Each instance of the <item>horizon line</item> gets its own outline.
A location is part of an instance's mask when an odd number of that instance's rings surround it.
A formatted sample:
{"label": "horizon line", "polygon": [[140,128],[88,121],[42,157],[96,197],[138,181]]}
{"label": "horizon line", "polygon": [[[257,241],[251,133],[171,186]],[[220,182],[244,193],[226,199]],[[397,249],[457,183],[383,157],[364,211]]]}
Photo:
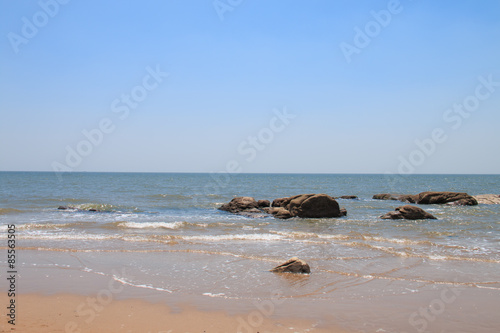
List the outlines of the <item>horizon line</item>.
{"label": "horizon line", "polygon": [[[222,173],[234,175],[288,175],[372,175],[395,176],[429,175],[462,175],[466,176],[481,175],[498,176],[500,173],[422,173],[413,173],[409,174],[391,173],[363,172],[365,173],[334,172],[333,173],[323,172],[235,172],[233,173],[229,172],[211,171],[197,172],[175,171],[69,171],[62,174],[96,173],[135,174],[215,174]],[[26,170],[0,170],[0,173],[12,173],[16,172],[23,173],[58,173],[54,171]]]}

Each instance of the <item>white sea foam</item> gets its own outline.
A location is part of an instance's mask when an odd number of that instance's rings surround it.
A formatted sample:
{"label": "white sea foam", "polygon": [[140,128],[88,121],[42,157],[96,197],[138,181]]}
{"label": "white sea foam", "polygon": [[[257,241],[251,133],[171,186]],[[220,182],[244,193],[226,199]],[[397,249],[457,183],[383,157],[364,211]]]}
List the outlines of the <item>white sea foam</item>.
{"label": "white sea foam", "polygon": [[52,234],[37,232],[38,233],[26,234],[23,235],[23,239],[32,239],[41,240],[39,239],[48,240],[105,240],[120,239],[120,236],[108,235],[103,235],[81,234]]}
{"label": "white sea foam", "polygon": [[220,298],[222,298],[220,297],[224,298],[227,296],[223,293],[218,293],[216,294],[208,292],[207,293],[203,293],[202,295],[210,297]]}
{"label": "white sea foam", "polygon": [[187,224],[184,222],[122,222],[118,223],[119,227],[135,229],[142,229],[159,228],[174,229],[178,229],[182,227]]}
{"label": "white sea foam", "polygon": [[233,240],[246,240],[263,241],[282,240],[285,238],[279,235],[263,234],[237,234],[233,235],[218,235],[196,236],[186,236],[182,239],[189,240],[198,240],[210,241]]}
{"label": "white sea foam", "polygon": [[148,284],[137,284],[130,282],[123,278],[118,278],[120,277],[113,276],[113,279],[118,282],[124,284],[122,285],[127,285],[132,287],[141,288],[159,291],[170,293],[172,293],[172,291],[164,288],[158,287],[153,286]]}

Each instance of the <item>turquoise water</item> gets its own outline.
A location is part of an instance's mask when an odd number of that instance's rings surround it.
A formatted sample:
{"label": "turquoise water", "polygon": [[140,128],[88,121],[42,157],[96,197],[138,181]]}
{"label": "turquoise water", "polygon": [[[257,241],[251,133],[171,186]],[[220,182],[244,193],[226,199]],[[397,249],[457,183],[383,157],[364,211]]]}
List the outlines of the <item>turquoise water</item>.
{"label": "turquoise water", "polygon": [[[25,254],[20,265],[33,280],[39,272],[67,271],[113,277],[138,290],[138,295],[162,299],[169,303],[190,300],[201,306],[225,308],[228,301],[238,301],[242,311],[252,310],[252,302],[268,298],[273,291],[280,290],[287,301],[275,315],[293,315],[318,318],[319,322],[336,321],[350,329],[367,332],[382,329],[388,332],[417,331],[424,326],[413,314],[418,308],[430,304],[444,288],[457,288],[464,291],[437,320],[426,319],[431,331],[478,324],[471,312],[483,311],[484,332],[497,331],[500,289],[500,205],[481,205],[470,207],[431,205],[421,207],[436,216],[439,220],[403,221],[380,220],[379,216],[404,204],[396,201],[381,201],[370,199],[377,193],[414,194],[425,191],[459,191],[474,195],[500,192],[500,175],[416,175],[408,176],[364,175],[250,174],[75,173],[63,175],[62,182],[52,173],[1,172],[0,177],[0,220],[5,230],[7,224],[15,224],[18,232],[18,246]],[[336,219],[301,219],[277,220],[271,217],[249,218],[220,211],[216,208],[236,196],[249,196],[267,200],[304,193],[326,193],[333,196],[356,195],[360,200],[337,200],[349,215]],[[299,256],[311,265],[313,274],[305,277],[284,277],[270,273],[268,269],[293,256]],[[38,285],[51,293],[63,288],[40,280]],[[118,277],[111,271],[125,267],[129,273],[127,277]],[[58,206],[72,206],[79,210],[58,210]],[[361,316],[367,322],[353,321],[352,315]],[[395,313],[389,320],[381,313]],[[27,286],[27,290],[37,291],[35,286]],[[100,212],[82,211],[92,208]],[[362,308],[370,311],[357,313]]]}

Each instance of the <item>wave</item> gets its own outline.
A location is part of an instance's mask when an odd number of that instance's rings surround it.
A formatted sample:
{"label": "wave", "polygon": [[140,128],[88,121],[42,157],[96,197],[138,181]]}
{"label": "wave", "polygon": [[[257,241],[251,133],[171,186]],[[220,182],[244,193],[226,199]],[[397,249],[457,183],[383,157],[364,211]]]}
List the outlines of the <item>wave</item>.
{"label": "wave", "polygon": [[428,245],[437,246],[437,245],[429,241],[424,240],[420,241],[416,240],[412,240],[404,238],[389,238],[378,236],[365,235],[361,234],[354,233],[349,235],[343,234],[320,234],[309,232],[297,232],[275,231],[270,230],[270,233],[281,235],[287,238],[298,239],[313,239],[315,238],[329,240],[361,240],[377,242],[386,243],[390,243],[406,245]]}
{"label": "wave", "polygon": [[[105,235],[101,234],[65,233],[56,234],[51,231],[39,231],[35,234],[26,233],[22,239],[46,240],[89,241],[121,241],[135,243],[141,243],[156,242],[164,244],[174,245],[180,242],[197,244],[198,243],[229,241],[260,242],[291,242],[298,241],[282,235],[261,233],[247,234],[202,235],[171,235],[167,234],[131,235],[113,234]],[[439,253],[426,251],[426,249],[416,249],[407,247],[399,249],[383,245],[366,243],[358,241],[342,242],[342,241],[335,244],[351,248],[359,248],[368,250],[373,255],[374,251],[383,253],[393,256],[407,258],[418,258],[436,261],[452,261],[473,262],[492,263],[499,264],[500,260],[496,258],[480,257],[474,253],[470,253],[470,256],[458,256],[452,253],[440,252]],[[325,243],[323,242],[315,242],[308,239],[303,241],[309,243]],[[442,250],[446,250],[448,246],[443,246]]]}
{"label": "wave", "polygon": [[121,240],[133,242],[146,242],[150,241],[154,242],[161,241],[182,240],[187,241],[220,241],[224,240],[228,241],[235,240],[265,241],[276,240],[283,240],[282,236],[266,234],[247,234],[225,235],[200,235],[192,236],[170,235],[120,235],[112,234],[114,235],[91,234],[54,234],[47,233],[43,234],[24,235],[23,239],[65,240]]}
{"label": "wave", "polygon": [[47,233],[45,234],[27,234],[23,235],[23,239],[50,240],[82,240],[86,241],[91,240],[99,240],[97,241],[106,240],[116,240],[125,239],[119,235],[110,235],[88,234],[57,234]]}
{"label": "wave", "polygon": [[112,212],[118,210],[116,209],[118,208],[111,204],[102,204],[90,203],[86,203],[84,204],[80,204],[74,207],[78,208],[76,209],[85,210],[94,210],[104,212]]}
{"label": "wave", "polygon": [[125,206],[109,204],[95,203],[82,203],[84,204],[61,206],[58,208],[62,210],[75,211],[81,211],[102,212],[143,212],[139,208],[131,206]]}
{"label": "wave", "polygon": [[224,196],[220,194],[207,194],[206,196],[210,198],[217,198],[221,199],[225,197],[226,196]]}
{"label": "wave", "polygon": [[24,212],[22,210],[11,208],[0,208],[0,215],[16,214]]}
{"label": "wave", "polygon": [[72,198],[42,198],[41,201],[56,202],[69,202],[76,203],[86,201],[82,199]]}
{"label": "wave", "polygon": [[187,236],[183,236],[182,239],[189,240],[194,241],[192,240],[211,241],[220,241],[225,240],[229,241],[234,240],[241,240],[264,241],[275,241],[284,240],[284,237],[279,235],[265,234],[234,234],[230,235],[213,235]]}
{"label": "wave", "polygon": [[193,196],[191,195],[170,194],[169,194],[155,194],[151,195],[147,195],[146,198],[161,199],[180,200],[188,200],[193,199]]}
{"label": "wave", "polygon": [[74,222],[72,223],[62,223],[58,224],[54,223],[28,223],[19,225],[16,227],[20,230],[37,230],[41,229],[42,230],[46,229],[53,230],[59,229],[76,228],[85,228],[89,226],[90,225],[95,225],[98,223],[94,222]]}
{"label": "wave", "polygon": [[182,226],[190,225],[194,225],[186,222],[116,222],[112,224],[120,228],[141,229],[154,229],[158,228],[173,229],[178,229],[184,227]]}

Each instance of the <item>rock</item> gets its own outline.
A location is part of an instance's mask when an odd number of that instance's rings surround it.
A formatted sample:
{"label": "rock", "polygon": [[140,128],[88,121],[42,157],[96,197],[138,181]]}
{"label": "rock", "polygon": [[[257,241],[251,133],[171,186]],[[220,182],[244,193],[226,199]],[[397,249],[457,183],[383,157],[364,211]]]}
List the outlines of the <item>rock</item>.
{"label": "rock", "polygon": [[413,220],[420,219],[437,219],[436,217],[420,208],[416,206],[410,205],[406,205],[404,206],[398,207],[397,206],[396,211],[398,211],[402,214],[405,219]]}
{"label": "rock", "polygon": [[386,193],[382,194],[375,194],[372,198],[372,199],[381,200],[400,200],[397,198],[399,197],[392,194],[389,194]]}
{"label": "rock", "polygon": [[259,208],[268,207],[272,206],[271,205],[270,201],[268,200],[258,200],[257,204]]}
{"label": "rock", "polygon": [[377,194],[373,196],[373,199],[384,200],[396,200],[408,203],[427,204],[444,204],[451,203],[455,202],[454,205],[477,205],[476,199],[466,193],[450,192],[430,192],[423,192],[416,195],[404,195],[382,194]]}
{"label": "rock", "polygon": [[267,212],[271,214],[276,218],[283,219],[287,219],[293,217],[291,213],[288,210],[283,207],[270,207],[267,209],[263,209]]}
{"label": "rock", "polygon": [[347,216],[347,210],[345,208],[341,208],[340,211],[341,216]]}
{"label": "rock", "polygon": [[455,202],[459,205],[465,205],[469,206],[478,204],[477,200],[471,196],[466,193],[452,192],[421,192],[416,197],[415,203],[420,204],[445,204]]}
{"label": "rock", "polygon": [[247,211],[248,212],[253,212],[250,210],[258,208],[258,204],[253,197],[238,197],[234,198],[233,198],[230,202],[219,207],[219,210],[227,211],[233,213],[239,213]]}
{"label": "rock", "polygon": [[286,197],[287,198],[280,198],[273,200],[272,205],[272,207],[284,207],[290,202],[290,198]]}
{"label": "rock", "polygon": [[477,200],[473,199],[461,199],[459,200],[446,203],[447,205],[456,206],[470,206],[477,205]]}
{"label": "rock", "polygon": [[293,199],[290,202],[286,207],[289,212],[294,216],[305,218],[323,218],[338,217],[342,216],[339,205],[333,198],[326,194],[306,194],[297,196]]}
{"label": "rock", "polygon": [[87,212],[85,211],[92,212],[103,212],[99,210],[94,208],[86,209],[81,209],[76,207],[70,206],[59,206],[58,209],[61,210],[68,210],[82,212]]}
{"label": "rock", "polygon": [[420,208],[412,205],[406,205],[404,206],[396,207],[395,211],[390,212],[380,217],[380,218],[385,219],[406,219],[410,220],[425,219],[436,219],[436,217]]}
{"label": "rock", "polygon": [[246,209],[241,212],[245,213],[262,213],[262,211],[260,209],[256,208],[249,208],[251,209]]}
{"label": "rock", "polygon": [[377,194],[372,197],[372,199],[383,200],[393,200],[411,203],[415,203],[415,196],[413,195],[405,195],[389,194],[386,193],[382,194]]}
{"label": "rock", "polygon": [[398,211],[391,211],[387,213],[379,217],[382,219],[404,219],[403,215]]}
{"label": "rock", "polygon": [[479,204],[500,204],[500,195],[492,194],[484,194],[475,196],[474,197],[478,203]]}
{"label": "rock", "polygon": [[[346,195],[338,197],[338,198],[342,199],[356,200],[360,199],[357,196],[353,195]],[[336,199],[337,199],[337,198],[333,198]]]}
{"label": "rock", "polygon": [[294,273],[309,274],[310,272],[310,268],[308,264],[304,261],[296,257],[293,257],[286,262],[272,269],[271,272],[280,273]]}
{"label": "rock", "polygon": [[397,197],[396,195],[396,200],[403,202],[410,203],[416,203],[416,202],[418,195],[398,195]]}

